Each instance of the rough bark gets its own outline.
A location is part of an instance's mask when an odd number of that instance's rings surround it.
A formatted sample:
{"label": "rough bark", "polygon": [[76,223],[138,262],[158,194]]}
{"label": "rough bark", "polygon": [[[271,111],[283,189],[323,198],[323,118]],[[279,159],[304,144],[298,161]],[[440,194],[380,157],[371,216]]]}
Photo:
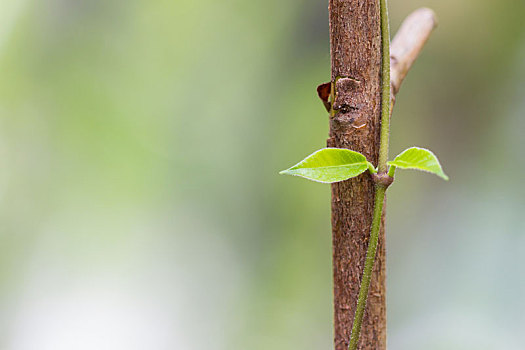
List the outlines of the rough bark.
{"label": "rough bark", "polygon": [[[327,142],[329,147],[348,148],[362,153],[376,165],[378,159],[380,132],[380,102],[381,40],[378,0],[329,0],[331,57],[332,67],[332,89],[329,84],[319,85],[318,92],[327,110],[331,111],[329,138]],[[373,211],[374,187],[370,178],[365,174],[359,177],[332,185],[333,268],[334,280],[334,341],[336,350],[347,350],[359,291],[360,281],[365,259]],[[438,22],[432,9],[423,8],[415,11],[404,21],[391,46],[391,107],[395,102],[395,97],[405,77]],[[358,349],[386,350],[386,257],[384,223],[383,216],[376,260]],[[328,94],[331,89],[332,101],[328,101]]]}
{"label": "rough bark", "polygon": [[[330,118],[330,130],[328,146],[351,149],[362,153],[377,166],[380,132],[380,98],[381,44],[379,6],[377,0],[329,0],[331,54],[332,70],[331,76],[335,86],[335,94],[333,102],[334,113]],[[334,276],[334,324],[335,328],[334,341],[336,350],[347,350],[367,248],[367,242],[372,220],[374,197],[374,186],[369,174],[365,173],[359,177],[332,185],[333,272]],[[367,307],[364,318],[359,345],[359,349],[386,350],[386,259],[384,225],[382,225]]]}

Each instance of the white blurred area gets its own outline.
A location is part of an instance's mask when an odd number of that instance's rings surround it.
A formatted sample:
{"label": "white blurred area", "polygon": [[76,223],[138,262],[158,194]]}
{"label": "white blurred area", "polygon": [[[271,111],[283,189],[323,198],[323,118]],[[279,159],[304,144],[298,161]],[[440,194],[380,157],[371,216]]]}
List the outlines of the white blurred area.
{"label": "white blurred area", "polygon": [[[232,299],[239,290],[239,263],[217,233],[199,221],[190,221],[190,214],[179,216],[184,210],[179,211],[172,220],[181,228],[187,228],[187,233],[173,231],[173,225],[161,226],[162,217],[148,218],[127,208],[119,213],[102,211],[85,208],[72,208],[53,217],[44,231],[40,232],[27,256],[26,266],[19,266],[19,278],[16,289],[4,304],[2,316],[4,347],[11,350],[109,349],[204,349],[225,346],[227,333],[220,324],[230,317],[234,306]],[[119,233],[119,239],[108,241],[97,234],[103,232]],[[214,261],[202,260],[203,255]]]}
{"label": "white blurred area", "polygon": [[146,291],[141,294],[133,284],[129,293],[124,292],[131,286],[117,285],[113,287],[107,281],[79,281],[77,286],[73,288],[65,286],[55,290],[36,285],[36,292],[29,293],[20,302],[19,308],[13,322],[11,339],[8,346],[9,349],[43,349],[47,350],[76,349],[153,349],[188,348],[183,335],[173,334],[173,317],[167,314],[160,303],[149,301],[150,294]]}

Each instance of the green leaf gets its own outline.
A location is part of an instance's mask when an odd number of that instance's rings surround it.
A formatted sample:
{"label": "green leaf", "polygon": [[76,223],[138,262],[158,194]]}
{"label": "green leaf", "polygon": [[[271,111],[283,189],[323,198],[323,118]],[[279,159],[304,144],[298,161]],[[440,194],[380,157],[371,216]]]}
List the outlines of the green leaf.
{"label": "green leaf", "polygon": [[289,169],[280,172],[280,174],[299,176],[315,181],[325,183],[332,183],[346,180],[359,175],[367,170],[370,166],[373,170],[373,166],[367,161],[365,156],[359,153],[347,149],[331,148],[325,148],[319,150],[308,156],[303,160]]}
{"label": "green leaf", "polygon": [[415,169],[429,172],[441,177],[445,180],[449,179],[447,175],[443,171],[439,162],[436,156],[429,150],[423,148],[415,147],[407,149],[397,156],[394,160],[387,163],[388,165],[393,166],[400,168],[407,169]]}

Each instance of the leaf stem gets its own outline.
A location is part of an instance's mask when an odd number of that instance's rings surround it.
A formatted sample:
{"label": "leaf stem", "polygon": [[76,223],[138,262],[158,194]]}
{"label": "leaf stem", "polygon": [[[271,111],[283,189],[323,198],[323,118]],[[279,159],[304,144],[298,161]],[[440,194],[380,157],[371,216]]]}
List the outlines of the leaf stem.
{"label": "leaf stem", "polygon": [[390,165],[388,172],[388,176],[392,178],[393,178],[395,174],[396,166],[394,165]]}
{"label": "leaf stem", "polygon": [[[356,310],[348,350],[357,350],[364,313],[367,301],[375,258],[378,244],[380,227],[386,191],[388,185],[376,183],[375,194],[375,200],[372,224],[364,269],[361,282]],[[387,174],[388,149],[389,143],[390,121],[390,39],[387,0],[379,0],[380,8],[381,28],[382,50],[382,57],[381,84],[382,84],[380,145],[378,167],[378,174]]]}
{"label": "leaf stem", "polygon": [[372,164],[369,162],[367,162],[368,169],[371,174],[376,174],[377,172],[378,171],[374,168],[373,164]]}

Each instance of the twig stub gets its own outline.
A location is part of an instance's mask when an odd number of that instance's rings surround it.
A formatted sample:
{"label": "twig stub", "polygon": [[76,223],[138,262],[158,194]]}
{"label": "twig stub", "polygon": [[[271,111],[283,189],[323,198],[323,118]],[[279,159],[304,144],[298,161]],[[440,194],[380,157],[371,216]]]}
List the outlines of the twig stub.
{"label": "twig stub", "polygon": [[411,13],[403,22],[400,28],[392,41],[390,57],[391,61],[391,97],[392,101],[391,105],[395,104],[395,96],[398,92],[401,85],[411,67],[418,56],[433,30],[437,25],[437,18],[433,10],[426,8],[421,8]]}

